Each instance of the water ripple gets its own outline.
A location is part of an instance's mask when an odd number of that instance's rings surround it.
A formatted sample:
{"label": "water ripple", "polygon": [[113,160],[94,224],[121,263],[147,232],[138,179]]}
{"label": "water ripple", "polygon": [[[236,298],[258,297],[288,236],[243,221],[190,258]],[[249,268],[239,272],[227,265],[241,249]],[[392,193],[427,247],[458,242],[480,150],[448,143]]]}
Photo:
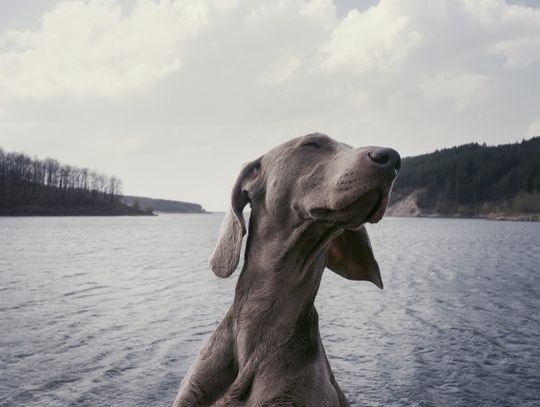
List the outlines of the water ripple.
{"label": "water ripple", "polygon": [[[231,304],[236,279],[216,279],[205,265],[220,227],[221,215],[173,215],[147,218],[0,218],[0,401],[0,406],[154,406],[171,404],[179,384],[204,341],[215,328]],[[347,281],[328,271],[324,274],[317,302],[323,340],[336,376],[353,406],[537,406],[540,399],[540,352],[537,345],[540,328],[540,224],[436,219],[388,219],[369,230],[385,283],[383,292],[368,283]]]}

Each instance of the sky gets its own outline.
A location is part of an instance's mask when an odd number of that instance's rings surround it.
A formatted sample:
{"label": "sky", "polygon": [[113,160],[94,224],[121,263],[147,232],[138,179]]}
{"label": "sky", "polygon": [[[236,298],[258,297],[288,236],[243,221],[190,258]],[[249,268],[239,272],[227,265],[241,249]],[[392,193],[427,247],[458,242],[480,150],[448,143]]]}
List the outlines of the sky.
{"label": "sky", "polygon": [[64,163],[90,168],[123,179],[123,193],[201,203],[207,210],[226,210],[231,188],[242,164],[254,159],[286,140],[317,131],[354,146],[378,145],[394,147],[405,157],[469,142],[500,144],[540,135],[540,0],[291,0],[281,1],[245,0],[0,0],[0,147],[7,151],[20,151],[39,158],[54,157]]}

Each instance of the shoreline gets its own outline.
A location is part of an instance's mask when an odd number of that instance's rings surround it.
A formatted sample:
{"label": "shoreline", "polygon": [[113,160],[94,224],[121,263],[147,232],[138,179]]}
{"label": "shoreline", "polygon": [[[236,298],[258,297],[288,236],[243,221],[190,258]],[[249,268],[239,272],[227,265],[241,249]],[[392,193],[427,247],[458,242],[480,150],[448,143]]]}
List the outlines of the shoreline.
{"label": "shoreline", "polygon": [[180,214],[180,215],[184,214],[188,215],[197,214],[205,215],[212,214],[215,212],[201,211],[203,212],[173,212],[151,211],[153,212],[131,210],[127,211],[85,210],[66,210],[24,211],[20,210],[14,211],[7,211],[0,209],[0,218],[17,217],[124,217],[131,216],[135,217],[142,216],[155,216],[173,214],[175,215]]}
{"label": "shoreline", "polygon": [[406,218],[422,218],[445,219],[473,219],[477,220],[500,221],[525,222],[540,222],[540,214],[532,214],[524,215],[526,214],[514,215],[490,214],[479,216],[465,216],[455,215],[429,214],[405,214],[401,215],[397,214],[389,214],[385,217]]}
{"label": "shoreline", "polygon": [[0,214],[0,218],[6,218],[29,217],[33,218],[38,217],[123,217],[154,216],[159,216],[155,213],[135,213],[117,214],[95,213],[71,214],[60,213],[50,214],[22,213],[12,214],[5,214]]}
{"label": "shoreline", "polygon": [[41,216],[150,216],[154,215],[154,211],[147,211],[120,204],[107,204],[105,205],[53,205],[49,206],[33,205],[22,205],[15,207],[5,208],[7,207],[0,208],[0,217],[11,217],[24,216],[28,217]]}

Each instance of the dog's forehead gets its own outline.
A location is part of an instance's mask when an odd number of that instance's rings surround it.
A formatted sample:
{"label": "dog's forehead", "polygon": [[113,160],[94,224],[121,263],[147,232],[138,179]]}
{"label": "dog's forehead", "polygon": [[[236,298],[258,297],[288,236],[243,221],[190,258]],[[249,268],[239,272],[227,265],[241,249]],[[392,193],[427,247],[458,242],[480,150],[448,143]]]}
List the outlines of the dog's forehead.
{"label": "dog's forehead", "polygon": [[302,156],[303,154],[301,147],[309,143],[316,143],[319,147],[323,148],[327,151],[335,152],[352,149],[350,145],[335,140],[325,134],[319,133],[311,133],[304,136],[295,138],[288,141],[277,146],[268,152],[263,156],[263,160],[268,163],[276,160],[283,159],[296,155]]}

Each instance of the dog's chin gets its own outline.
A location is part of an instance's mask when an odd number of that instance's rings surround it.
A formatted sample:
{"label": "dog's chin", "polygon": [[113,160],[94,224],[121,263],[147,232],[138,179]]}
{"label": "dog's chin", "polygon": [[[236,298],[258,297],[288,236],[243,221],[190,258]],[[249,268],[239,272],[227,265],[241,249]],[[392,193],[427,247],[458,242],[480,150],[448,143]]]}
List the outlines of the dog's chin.
{"label": "dog's chin", "polygon": [[381,195],[381,197],[378,203],[373,209],[373,210],[369,217],[365,220],[370,223],[376,223],[380,221],[383,217],[386,210],[389,198],[389,194],[383,194],[385,195]]}
{"label": "dog's chin", "polygon": [[371,190],[355,199],[349,204],[340,209],[315,208],[310,210],[310,214],[313,219],[332,222],[346,229],[356,229],[366,222],[371,223],[376,223],[381,220],[385,212],[388,201],[388,194],[378,190]]}

